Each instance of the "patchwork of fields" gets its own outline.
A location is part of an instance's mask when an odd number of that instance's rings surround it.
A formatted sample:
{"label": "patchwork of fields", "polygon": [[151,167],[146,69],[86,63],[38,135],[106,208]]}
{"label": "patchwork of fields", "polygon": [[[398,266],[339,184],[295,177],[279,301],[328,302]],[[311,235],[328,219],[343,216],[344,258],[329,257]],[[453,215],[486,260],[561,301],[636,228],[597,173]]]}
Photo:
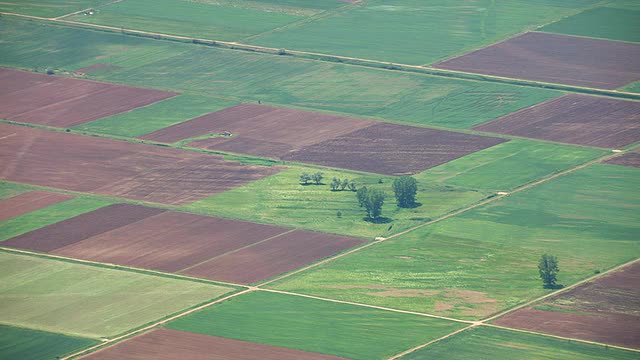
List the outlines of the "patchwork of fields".
{"label": "patchwork of fields", "polygon": [[[470,359],[636,359],[640,351],[638,290],[640,247],[640,95],[640,45],[635,31],[640,6],[632,0],[423,1],[419,0],[75,0],[9,1],[0,2],[0,325],[0,358],[15,359]],[[400,206],[394,197],[400,175],[413,177],[418,192],[412,204]],[[538,265],[543,253],[558,257],[557,284],[542,285]],[[370,214],[376,198],[359,190],[385,193],[380,216]]]}

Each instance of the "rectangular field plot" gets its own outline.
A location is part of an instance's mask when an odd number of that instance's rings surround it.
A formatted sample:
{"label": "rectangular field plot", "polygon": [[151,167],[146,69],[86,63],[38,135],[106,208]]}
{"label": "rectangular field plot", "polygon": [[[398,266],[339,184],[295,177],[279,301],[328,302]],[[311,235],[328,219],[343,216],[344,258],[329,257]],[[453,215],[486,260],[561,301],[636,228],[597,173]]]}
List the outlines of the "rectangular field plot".
{"label": "rectangular field plot", "polygon": [[605,98],[572,94],[563,96],[505,116],[484,124],[474,127],[475,130],[553,141],[606,148],[619,148],[640,141],[640,102],[619,100]]}
{"label": "rectangular field plot", "polygon": [[40,331],[8,326],[4,325],[0,325],[0,358],[5,359],[35,360],[61,358],[62,356],[82,349],[98,343],[98,341],[91,339],[69,336],[61,334]]}
{"label": "rectangular field plot", "polygon": [[112,0],[6,0],[1,2],[0,3],[0,11],[43,17],[53,17],[60,16],[81,10],[102,5]]}
{"label": "rectangular field plot", "polygon": [[439,68],[507,77],[607,89],[614,89],[640,79],[640,62],[636,61],[640,56],[640,44],[635,44],[554,34],[530,32],[495,45],[449,60],[433,65]]}
{"label": "rectangular field plot", "polygon": [[599,7],[601,8],[590,9],[572,16],[539,28],[538,30],[546,32],[574,35],[625,41],[640,42],[640,33],[638,30],[638,23],[640,23],[640,11],[628,9],[621,9],[610,7]]}
{"label": "rectangular field plot", "polygon": [[177,95],[176,93],[82,80],[73,79],[0,68],[0,86],[3,90],[0,94],[0,118],[20,122],[60,127],[69,127],[130,110],[156,102]]}
{"label": "rectangular field plot", "polygon": [[559,284],[569,285],[589,276],[599,269],[607,269],[638,257],[640,250],[638,243],[640,196],[637,190],[640,186],[640,170],[633,168],[597,164],[429,226],[414,231],[269,285],[276,289],[436,314],[466,319],[480,319],[550,292],[542,286],[537,267],[541,254],[546,253],[557,255],[560,265]]}
{"label": "rectangular field plot", "polygon": [[398,313],[295,296],[263,292],[253,292],[226,301],[169,323],[167,327],[177,330],[216,336],[345,357],[353,359],[383,359],[461,328],[465,324],[415,315]]}
{"label": "rectangular field plot", "polygon": [[167,204],[179,205],[201,199],[280,171],[279,167],[251,166],[225,160],[220,156],[179,150],[55,132],[10,125],[0,125],[0,169],[5,180],[52,187],[75,191],[87,192]]}
{"label": "rectangular field plot", "polygon": [[175,330],[160,328],[91,354],[82,358],[89,360],[105,360],[150,359],[161,360],[190,359],[225,360],[229,359],[240,360],[253,360],[257,359],[272,360],[338,360],[344,358],[261,344]]}
{"label": "rectangular field plot", "polygon": [[3,310],[0,316],[0,320],[2,324],[93,338],[113,336],[184,309],[218,297],[233,289],[225,287],[104,268],[1,252],[0,257],[0,265],[3,270],[0,276],[0,306]]}
{"label": "rectangular field plot", "polygon": [[404,360],[416,360],[439,359],[464,360],[470,359],[485,360],[510,360],[514,359],[529,360],[549,359],[560,360],[597,360],[601,359],[620,360],[628,360],[637,359],[637,353],[601,346],[557,339],[543,336],[486,327],[477,327],[463,332],[400,358]]}
{"label": "rectangular field plot", "polygon": [[570,290],[536,305],[519,310],[493,322],[499,325],[567,337],[587,340],[633,348],[640,348],[640,316],[637,311],[640,306],[640,290],[637,286],[640,282],[640,264],[636,263],[623,269],[607,275],[594,281]]}
{"label": "rectangular field plot", "polygon": [[68,200],[72,199],[74,196],[63,194],[40,191],[30,191],[4,200],[0,200],[0,222],[12,218]]}

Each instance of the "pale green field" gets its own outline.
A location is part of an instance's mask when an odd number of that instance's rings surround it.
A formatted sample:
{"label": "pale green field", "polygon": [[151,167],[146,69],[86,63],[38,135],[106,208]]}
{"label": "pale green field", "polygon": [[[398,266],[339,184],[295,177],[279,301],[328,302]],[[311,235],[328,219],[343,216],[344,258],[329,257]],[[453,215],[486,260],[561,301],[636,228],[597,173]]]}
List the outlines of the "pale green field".
{"label": "pale green field", "polygon": [[55,17],[65,15],[77,11],[93,7],[97,7],[113,0],[36,0],[3,0],[0,4],[0,11],[43,17]]}

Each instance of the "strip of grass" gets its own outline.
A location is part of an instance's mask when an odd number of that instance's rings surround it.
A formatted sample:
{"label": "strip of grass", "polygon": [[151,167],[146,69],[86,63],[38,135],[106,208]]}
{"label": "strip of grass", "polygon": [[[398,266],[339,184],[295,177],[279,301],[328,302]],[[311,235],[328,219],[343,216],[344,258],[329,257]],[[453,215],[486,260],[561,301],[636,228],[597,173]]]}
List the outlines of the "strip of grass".
{"label": "strip of grass", "polygon": [[182,122],[206,113],[223,109],[238,104],[235,102],[217,98],[185,94],[124,113],[101,119],[74,127],[74,129],[120,136],[136,137]]}
{"label": "strip of grass", "polygon": [[36,360],[58,358],[86,347],[97,344],[98,341],[84,338],[67,336],[65,335],[8,326],[0,325],[0,358],[7,359]]}
{"label": "strip of grass", "polygon": [[0,181],[0,200],[7,199],[20,194],[31,190],[29,187],[23,186],[19,184],[9,183]]}
{"label": "strip of grass", "polygon": [[624,91],[631,92],[640,93],[640,81],[636,81],[636,82],[631,83],[619,89]]}
{"label": "strip of grass", "polygon": [[345,304],[341,304],[287,295],[262,292],[252,292],[226,301],[169,323],[168,327],[173,329],[206,334],[346,357],[354,359],[381,359],[454,331],[464,326],[463,324],[408,314],[403,314]]}
{"label": "strip of grass", "polygon": [[510,331],[496,328],[478,327],[461,333],[403,357],[404,360],[438,359],[475,359],[479,360],[512,359],[532,360],[537,359],[573,360],[622,359],[637,359],[637,353],[595,345],[557,339],[543,336]]}
{"label": "strip of grass", "polygon": [[640,246],[637,235],[640,230],[640,194],[636,191],[640,186],[640,169],[599,164],[556,179],[430,226],[425,227],[275,283],[273,288],[346,300],[468,319],[479,319],[547,293],[538,277],[537,264],[542,253],[557,255],[560,265],[559,284],[569,285],[593,274],[596,269],[603,270],[636,258],[640,255]]}
{"label": "strip of grass", "polygon": [[0,323],[11,325],[92,338],[112,336],[229,292],[230,288],[200,283],[103,268],[35,257],[5,253],[0,253],[0,266],[3,270],[0,276],[0,307],[4,310],[0,316]]}
{"label": "strip of grass", "polygon": [[640,31],[638,31],[638,25],[640,22],[640,11],[607,7],[601,7],[599,8],[591,9],[540,28],[540,31],[563,34],[584,36],[591,37],[634,42],[640,42]]}
{"label": "strip of grass", "polygon": [[60,16],[88,8],[97,7],[112,0],[36,0],[3,0],[0,4],[0,11],[43,17],[55,17]]}

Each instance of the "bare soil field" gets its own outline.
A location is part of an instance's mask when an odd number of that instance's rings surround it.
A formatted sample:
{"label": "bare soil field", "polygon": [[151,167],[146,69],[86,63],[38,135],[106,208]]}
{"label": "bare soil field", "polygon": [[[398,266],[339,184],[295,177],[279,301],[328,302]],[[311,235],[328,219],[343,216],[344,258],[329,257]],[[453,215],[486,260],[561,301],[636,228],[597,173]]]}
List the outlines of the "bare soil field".
{"label": "bare soil field", "polygon": [[445,61],[432,65],[439,68],[507,77],[607,89],[615,89],[640,79],[640,64],[637,60],[640,56],[640,44],[595,39],[546,33],[530,32],[491,46]]}
{"label": "bare soil field", "polygon": [[378,123],[369,127],[317,144],[307,147],[283,157],[284,160],[298,161],[349,169],[390,175],[403,174],[414,174],[489,147],[508,141],[507,139],[466,134],[447,131],[382,123]]}
{"label": "bare soil field", "polygon": [[0,179],[83,192],[87,192],[166,204],[179,205],[193,202],[281,171],[281,167],[250,166],[231,161],[226,161],[220,156],[190,152],[167,148],[48,131],[4,124],[0,124]]}
{"label": "bare soil field", "polygon": [[0,118],[20,122],[60,127],[69,127],[127,111],[175,96],[177,93],[120,85],[31,73],[7,69],[0,69],[0,86],[3,90],[0,94]]}
{"label": "bare soil field", "polygon": [[74,196],[63,194],[40,191],[31,191],[26,193],[25,193],[0,201],[0,222],[24,214],[74,198]]}
{"label": "bare soil field", "polygon": [[625,146],[640,140],[640,102],[619,100],[599,97],[570,94],[527,108],[475,127],[475,130],[574,144],[606,148],[617,148]]}
{"label": "bare soil field", "polygon": [[623,155],[609,160],[604,163],[632,167],[640,168],[640,150],[635,151],[627,153]]}
{"label": "bare soil field", "polygon": [[297,230],[292,232],[230,254],[216,258],[183,272],[189,275],[237,283],[248,284],[255,283],[298,268],[302,266],[325,258],[352,247],[362,244],[365,240],[306,231]]}
{"label": "bare soil field", "polygon": [[637,263],[626,268],[552,298],[536,306],[523,309],[499,319],[494,322],[499,325],[542,332],[556,335],[636,348],[640,348],[640,290],[637,286],[640,282],[640,264]]}
{"label": "bare soil field", "polygon": [[163,328],[159,328],[83,357],[88,360],[144,360],[148,359],[165,360],[181,359],[198,360],[225,360],[229,359],[242,360],[262,359],[267,360],[296,360],[300,359],[317,360],[333,360],[344,359],[338,357],[273,346],[250,342],[192,333]]}

